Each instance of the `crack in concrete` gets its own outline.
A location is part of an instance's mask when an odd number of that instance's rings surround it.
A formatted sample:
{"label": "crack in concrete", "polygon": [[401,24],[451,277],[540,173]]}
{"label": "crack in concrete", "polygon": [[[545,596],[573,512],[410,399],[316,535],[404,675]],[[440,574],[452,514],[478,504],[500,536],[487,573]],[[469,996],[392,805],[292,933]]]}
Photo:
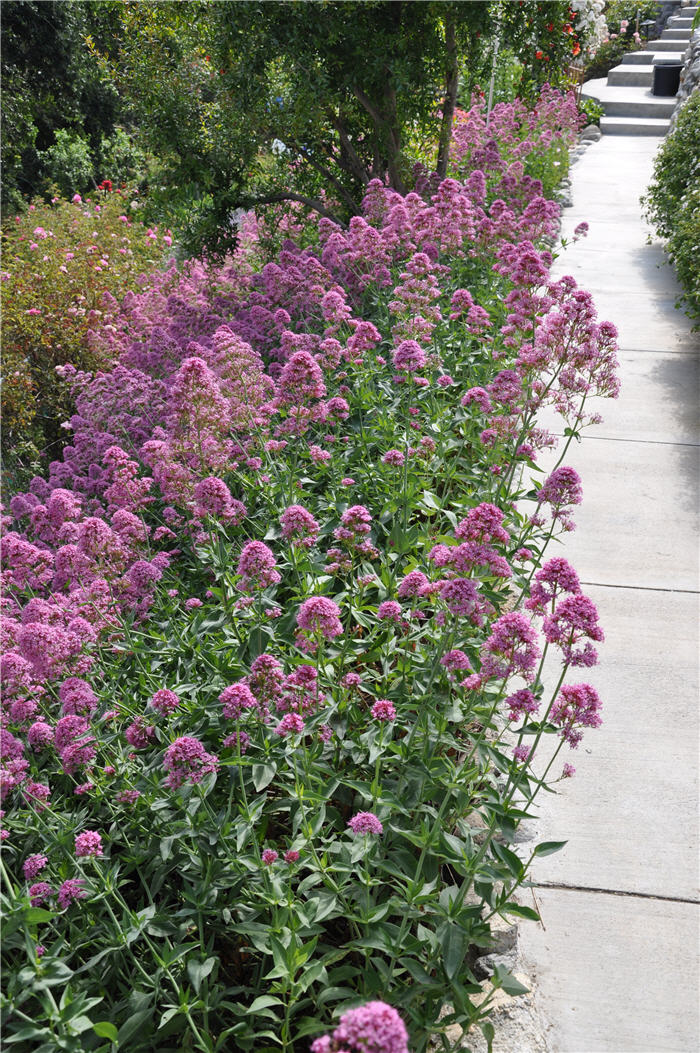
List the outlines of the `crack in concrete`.
{"label": "crack in concrete", "polygon": [[691,898],[622,890],[583,886],[552,882],[541,882],[534,886],[539,889],[552,889],[562,891],[569,891],[584,892],[632,898],[640,898],[700,906],[700,900]]}

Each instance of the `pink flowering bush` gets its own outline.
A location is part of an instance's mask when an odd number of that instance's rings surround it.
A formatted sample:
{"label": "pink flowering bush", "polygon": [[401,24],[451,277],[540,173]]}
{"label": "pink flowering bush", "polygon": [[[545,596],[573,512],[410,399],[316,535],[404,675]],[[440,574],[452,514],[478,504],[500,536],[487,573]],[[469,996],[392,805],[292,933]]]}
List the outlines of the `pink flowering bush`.
{"label": "pink flowering bush", "polygon": [[[276,260],[256,270],[247,249],[217,268],[194,260],[179,273],[152,274],[139,290],[109,304],[89,339],[110,367],[94,374],[64,367],[76,404],[64,455],[4,508],[1,765],[8,1035],[42,1049],[106,1050],[105,1039],[135,1053],[153,1049],[327,1051],[424,1051],[432,1038],[448,1049],[447,1028],[485,1028],[495,991],[523,989],[502,966],[490,976],[479,960],[493,948],[493,916],[537,918],[514,898],[531,858],[515,836],[541,790],[574,773],[560,758],[601,722],[601,700],[581,672],[595,663],[604,632],[572,566],[545,551],[550,540],[573,529],[583,483],[564,462],[569,442],[598,415],[590,401],[617,395],[615,331],[571,277],[553,281],[543,238],[555,236],[558,210],[534,177],[498,166],[486,141],[480,154],[462,153],[450,178],[402,197],[375,181],[347,231],[321,218],[313,245],[285,244]],[[561,414],[564,445],[537,423],[545,406]],[[527,134],[545,145],[556,131],[553,111]],[[506,151],[514,148],[506,116],[490,132]],[[550,689],[542,669],[553,657],[561,689]],[[571,131],[561,100],[563,140]],[[46,993],[60,983],[60,1005]]]}

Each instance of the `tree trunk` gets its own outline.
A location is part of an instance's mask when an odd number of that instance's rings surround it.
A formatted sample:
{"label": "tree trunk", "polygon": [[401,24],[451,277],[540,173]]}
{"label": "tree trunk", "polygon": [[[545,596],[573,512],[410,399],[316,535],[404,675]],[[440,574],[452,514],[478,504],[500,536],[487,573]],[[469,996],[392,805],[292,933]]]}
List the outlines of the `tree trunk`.
{"label": "tree trunk", "polygon": [[448,14],[445,19],[445,33],[447,66],[446,73],[446,88],[444,101],[436,167],[436,172],[442,180],[446,177],[449,158],[450,146],[458,89],[459,71],[457,53],[454,17]]}
{"label": "tree trunk", "polygon": [[391,187],[404,195],[406,191],[400,174],[398,163],[400,155],[400,133],[396,116],[396,100],[394,88],[388,80],[384,93],[385,102],[389,111],[388,115],[379,111],[362,89],[356,86],[352,89],[356,98],[371,117],[381,150],[385,151],[387,169]]}

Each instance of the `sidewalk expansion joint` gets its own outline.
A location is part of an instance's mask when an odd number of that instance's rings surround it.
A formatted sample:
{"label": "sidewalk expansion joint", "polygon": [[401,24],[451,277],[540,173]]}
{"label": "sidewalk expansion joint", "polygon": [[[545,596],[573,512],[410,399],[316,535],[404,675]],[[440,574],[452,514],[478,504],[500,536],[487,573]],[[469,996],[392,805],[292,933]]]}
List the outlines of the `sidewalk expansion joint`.
{"label": "sidewalk expansion joint", "polygon": [[632,898],[638,898],[700,906],[700,900],[679,896],[672,896],[641,892],[574,885],[551,882],[545,882],[534,885],[538,889],[550,889],[560,891],[571,891]]}
{"label": "sidewalk expansion joint", "polygon": [[589,440],[612,442],[619,442],[640,444],[647,445],[656,445],[698,448],[700,443],[679,441],[643,439],[597,435],[591,435],[584,436],[584,441]]}
{"label": "sidewalk expansion joint", "polygon": [[582,581],[580,584],[593,587],[616,589],[623,589],[639,591],[652,591],[666,593],[674,593],[696,595],[700,593],[699,589],[665,588],[652,586],[634,585],[628,585],[587,581]]}
{"label": "sidewalk expansion joint", "polygon": [[618,353],[625,353],[659,354],[668,355],[678,355],[687,357],[696,350],[693,346],[687,349],[661,348],[618,347]]}

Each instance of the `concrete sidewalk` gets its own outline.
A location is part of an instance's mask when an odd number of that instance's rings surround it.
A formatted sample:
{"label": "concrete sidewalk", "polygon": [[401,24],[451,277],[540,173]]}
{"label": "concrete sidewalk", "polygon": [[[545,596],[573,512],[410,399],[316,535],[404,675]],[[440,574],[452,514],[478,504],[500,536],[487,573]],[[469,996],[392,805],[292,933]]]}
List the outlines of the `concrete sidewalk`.
{"label": "concrete sidewalk", "polygon": [[569,840],[563,852],[539,860],[533,873],[543,925],[522,924],[519,945],[537,983],[539,1008],[549,1024],[548,1049],[552,1053],[696,1052],[700,1047],[698,1020],[698,531],[698,368],[700,344],[683,313],[673,307],[679,289],[658,243],[649,243],[638,200],[650,180],[658,140],[640,137],[603,137],[572,170],[574,208],[565,210],[564,237],[583,219],[590,224],[590,237],[564,251],[555,265],[555,274],[570,274],[595,296],[600,318],[612,320],[620,331],[622,395],[616,403],[598,400],[604,419],[565,459],[583,476],[584,500],[576,514],[577,530],[549,555],[564,554],[578,570],[583,590],[597,603],[606,636],[597,668],[572,671],[570,682],[591,681],[604,701],[603,728],[588,731],[579,750],[561,757],[577,766],[575,778],[559,784],[560,794],[540,798],[537,840]]}

